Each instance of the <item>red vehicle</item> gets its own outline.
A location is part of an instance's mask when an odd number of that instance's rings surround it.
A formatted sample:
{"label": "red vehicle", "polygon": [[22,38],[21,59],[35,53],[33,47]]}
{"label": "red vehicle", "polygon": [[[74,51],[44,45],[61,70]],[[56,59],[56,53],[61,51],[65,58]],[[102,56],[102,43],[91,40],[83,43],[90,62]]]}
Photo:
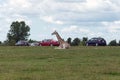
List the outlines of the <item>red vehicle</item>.
{"label": "red vehicle", "polygon": [[44,39],[46,40],[42,40],[39,44],[39,46],[59,46],[60,45],[59,42],[52,39]]}

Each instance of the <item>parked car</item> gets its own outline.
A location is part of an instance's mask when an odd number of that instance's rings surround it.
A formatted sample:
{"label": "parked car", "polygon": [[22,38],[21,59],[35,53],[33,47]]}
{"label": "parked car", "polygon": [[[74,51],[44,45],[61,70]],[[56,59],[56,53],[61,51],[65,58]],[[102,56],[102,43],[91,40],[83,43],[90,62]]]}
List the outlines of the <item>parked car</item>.
{"label": "parked car", "polygon": [[106,46],[106,40],[103,38],[100,37],[96,38],[92,38],[86,42],[86,45],[89,46]]}
{"label": "parked car", "polygon": [[46,39],[42,40],[39,44],[39,46],[59,46],[59,42],[55,40],[51,39]]}
{"label": "parked car", "polygon": [[29,46],[29,45],[28,41],[22,40],[19,41],[14,45],[19,46]]}
{"label": "parked car", "polygon": [[34,43],[30,43],[30,46],[39,46],[39,42],[32,42]]}

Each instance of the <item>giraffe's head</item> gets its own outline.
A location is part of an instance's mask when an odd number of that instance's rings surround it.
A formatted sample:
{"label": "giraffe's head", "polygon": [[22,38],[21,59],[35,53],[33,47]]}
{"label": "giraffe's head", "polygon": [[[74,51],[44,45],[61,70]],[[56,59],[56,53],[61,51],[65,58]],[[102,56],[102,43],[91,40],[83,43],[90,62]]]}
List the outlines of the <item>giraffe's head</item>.
{"label": "giraffe's head", "polygon": [[51,34],[53,35],[57,34],[57,31],[55,31]]}

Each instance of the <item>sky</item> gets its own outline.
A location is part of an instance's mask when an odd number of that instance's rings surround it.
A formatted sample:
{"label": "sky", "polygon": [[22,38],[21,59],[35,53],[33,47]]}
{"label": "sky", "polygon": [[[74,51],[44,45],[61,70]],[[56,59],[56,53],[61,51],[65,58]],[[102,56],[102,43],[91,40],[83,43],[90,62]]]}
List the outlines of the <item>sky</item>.
{"label": "sky", "polygon": [[115,39],[118,41],[120,40],[120,5],[120,0],[0,0],[0,41],[3,41],[7,39],[7,34],[10,29],[10,26],[13,21],[25,21],[26,24],[31,28],[30,33],[29,39],[31,39],[39,41],[43,39],[56,39],[56,37],[50,34],[55,30],[61,35],[61,36],[64,40],[68,40],[66,39],[70,37],[73,39],[77,37],[81,39],[84,37],[88,37],[88,39],[92,38],[93,37],[103,37],[108,42]]}

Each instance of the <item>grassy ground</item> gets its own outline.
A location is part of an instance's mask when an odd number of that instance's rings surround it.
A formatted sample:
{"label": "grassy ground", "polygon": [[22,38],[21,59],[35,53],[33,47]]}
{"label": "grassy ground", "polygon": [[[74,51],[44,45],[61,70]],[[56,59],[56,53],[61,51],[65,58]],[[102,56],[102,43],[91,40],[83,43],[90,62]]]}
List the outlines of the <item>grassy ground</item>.
{"label": "grassy ground", "polygon": [[66,50],[57,50],[53,48],[55,47],[0,47],[0,80],[120,80],[120,47],[71,47],[70,49]]}

